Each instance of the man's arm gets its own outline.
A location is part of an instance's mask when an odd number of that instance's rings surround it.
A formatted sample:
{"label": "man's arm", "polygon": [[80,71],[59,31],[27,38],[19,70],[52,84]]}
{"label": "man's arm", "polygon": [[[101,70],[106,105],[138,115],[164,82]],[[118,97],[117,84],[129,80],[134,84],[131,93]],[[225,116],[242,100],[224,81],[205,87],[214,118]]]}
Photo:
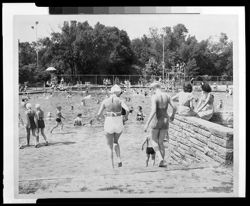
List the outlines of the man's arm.
{"label": "man's arm", "polygon": [[148,127],[151,122],[153,118],[156,113],[156,103],[155,96],[152,96],[151,103],[151,112],[149,116],[149,118],[146,124],[145,123],[144,131],[146,132],[148,128]]}

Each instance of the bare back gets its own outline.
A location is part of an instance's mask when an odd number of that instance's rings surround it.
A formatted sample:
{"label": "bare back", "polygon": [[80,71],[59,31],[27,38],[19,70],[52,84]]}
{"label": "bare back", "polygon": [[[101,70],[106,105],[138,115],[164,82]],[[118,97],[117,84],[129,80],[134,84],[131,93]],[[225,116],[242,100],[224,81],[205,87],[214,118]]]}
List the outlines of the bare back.
{"label": "bare back", "polygon": [[152,104],[155,104],[156,108],[156,114],[153,119],[152,126],[153,129],[168,129],[169,121],[169,117],[167,112],[168,108],[169,101],[170,97],[164,92],[157,92],[152,98]]}
{"label": "bare back", "polygon": [[103,103],[107,112],[121,112],[122,108],[121,104],[121,100],[115,95],[111,95],[109,98],[105,99]]}

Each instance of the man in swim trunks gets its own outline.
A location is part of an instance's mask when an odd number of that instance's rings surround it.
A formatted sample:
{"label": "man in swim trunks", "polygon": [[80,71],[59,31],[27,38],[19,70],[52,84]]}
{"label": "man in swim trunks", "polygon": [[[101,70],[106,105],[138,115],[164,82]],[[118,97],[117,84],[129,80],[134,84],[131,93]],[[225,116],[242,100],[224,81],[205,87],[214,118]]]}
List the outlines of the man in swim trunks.
{"label": "man in swim trunks", "polygon": [[[176,112],[176,108],[172,102],[171,98],[170,97],[167,93],[162,91],[160,82],[155,82],[151,84],[151,88],[153,89],[154,93],[154,94],[151,99],[151,112],[148,119],[147,123],[145,124],[144,131],[147,132],[147,130],[152,120],[151,128],[152,142],[152,144],[154,149],[160,161],[159,166],[160,167],[166,167],[165,154],[165,150],[163,142],[165,137],[168,133],[169,124],[169,120],[172,121],[174,120],[174,116]],[[169,117],[167,112],[168,108],[169,104],[173,109],[172,115]]]}
{"label": "man in swim trunks", "polygon": [[129,109],[119,97],[120,93],[121,93],[121,89],[118,85],[114,85],[111,89],[111,95],[103,101],[101,105],[97,115],[98,120],[105,108],[106,112],[106,115],[104,125],[105,136],[106,136],[108,146],[110,150],[111,154],[112,167],[114,168],[113,147],[113,145],[118,159],[118,167],[122,167],[122,163],[120,155],[120,149],[118,141],[122,133],[124,125],[123,126],[122,108],[124,108],[126,112],[126,117],[129,113]]}

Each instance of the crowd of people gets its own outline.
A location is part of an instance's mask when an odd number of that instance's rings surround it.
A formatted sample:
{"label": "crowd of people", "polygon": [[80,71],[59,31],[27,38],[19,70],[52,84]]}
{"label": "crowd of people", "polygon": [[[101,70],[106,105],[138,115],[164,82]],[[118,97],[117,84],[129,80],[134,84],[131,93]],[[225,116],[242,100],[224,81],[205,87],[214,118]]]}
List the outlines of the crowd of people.
{"label": "crowd of people", "polygon": [[[174,120],[176,114],[183,116],[195,116],[206,120],[210,120],[215,110],[214,107],[214,95],[212,94],[212,90],[209,84],[203,81],[200,86],[202,91],[198,99],[193,93],[193,87],[192,82],[183,85],[183,90],[171,97],[166,91],[161,82],[155,80],[148,89],[142,89],[126,88],[123,90],[116,84],[112,87],[110,91],[102,90],[106,95],[104,100],[97,99],[96,103],[101,105],[95,117],[89,119],[89,121],[84,123],[82,119],[82,114],[78,113],[76,118],[72,122],[75,127],[88,125],[92,126],[94,121],[100,121],[101,118],[105,117],[104,126],[104,131],[110,153],[112,166],[114,169],[114,150],[118,160],[118,167],[122,167],[121,152],[120,150],[119,139],[122,134],[125,124],[129,117],[134,111],[133,107],[128,107],[125,103],[131,101],[130,95],[125,97],[125,101],[121,97],[122,94],[126,94],[128,90],[133,92],[131,94],[147,96],[151,93],[151,111],[144,126],[145,134],[150,129],[150,135],[147,135],[142,145],[142,151],[146,144],[146,153],[147,157],[146,162],[147,167],[151,155],[154,166],[155,162],[155,158],[157,155],[159,161],[158,166],[161,167],[166,167],[164,140],[168,139],[168,133],[169,123]],[[19,113],[19,122],[26,128],[27,138],[27,144],[20,146],[20,149],[30,145],[30,132],[35,139],[35,148],[39,148],[39,135],[42,134],[46,146],[49,145],[47,137],[44,131],[45,126],[44,113],[39,103],[35,105],[35,110],[32,109],[32,105],[28,102],[30,97],[26,96],[21,103],[25,111],[25,120],[24,122]],[[55,126],[50,129],[51,134],[54,130],[59,127],[63,130],[63,121],[65,118],[62,113],[62,107],[57,105],[56,110]],[[137,110],[136,121],[144,122],[146,117],[144,114],[142,106],[139,105]],[[86,106],[85,100],[93,97],[87,93],[89,91],[83,91],[81,105]],[[47,119],[52,120],[52,113],[48,112]],[[68,92],[66,97],[70,103],[71,93]],[[172,107],[172,112],[170,116],[168,113],[169,106]],[[222,108],[223,104],[221,100],[217,108]],[[177,107],[174,102],[178,100]],[[73,104],[70,110],[74,110]],[[52,96],[53,92],[48,95]]]}

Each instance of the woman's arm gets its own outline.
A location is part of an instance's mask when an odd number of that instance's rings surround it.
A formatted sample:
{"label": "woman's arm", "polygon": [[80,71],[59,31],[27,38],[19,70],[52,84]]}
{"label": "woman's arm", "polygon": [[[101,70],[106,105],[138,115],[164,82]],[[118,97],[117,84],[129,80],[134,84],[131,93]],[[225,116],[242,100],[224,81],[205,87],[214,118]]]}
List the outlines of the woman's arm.
{"label": "woman's arm", "polygon": [[145,123],[144,131],[146,132],[148,128],[148,127],[151,122],[153,118],[156,113],[156,105],[155,96],[152,96],[151,105],[151,112],[149,116],[149,118],[146,124]]}
{"label": "woman's arm", "polygon": [[203,105],[201,106],[199,106],[201,107],[197,109],[197,112],[199,112],[208,104],[210,97],[211,99],[210,93],[209,93]]}
{"label": "woman's arm", "polygon": [[125,101],[121,101],[121,106],[125,109],[126,113],[125,116],[125,120],[129,119],[128,118],[129,113],[129,109],[128,106],[123,102]]}
{"label": "woman's arm", "polygon": [[96,118],[99,119],[100,115],[102,114],[104,109],[105,109],[105,107],[104,100],[101,104],[101,105],[97,114]]}
{"label": "woman's arm", "polygon": [[177,109],[176,108],[176,107],[173,103],[171,98],[169,98],[169,103],[173,110],[172,114],[170,118],[171,121],[175,120],[174,119],[175,114]]}
{"label": "woman's arm", "polygon": [[179,93],[177,93],[177,94],[172,97],[171,96],[172,101],[175,101],[178,97],[179,99]]}
{"label": "woman's arm", "polygon": [[198,102],[196,106],[196,110],[197,112],[201,104],[201,99],[199,97]]}
{"label": "woman's arm", "polygon": [[37,114],[35,111],[34,120],[35,123],[37,128],[38,128],[38,123],[39,111]]}

